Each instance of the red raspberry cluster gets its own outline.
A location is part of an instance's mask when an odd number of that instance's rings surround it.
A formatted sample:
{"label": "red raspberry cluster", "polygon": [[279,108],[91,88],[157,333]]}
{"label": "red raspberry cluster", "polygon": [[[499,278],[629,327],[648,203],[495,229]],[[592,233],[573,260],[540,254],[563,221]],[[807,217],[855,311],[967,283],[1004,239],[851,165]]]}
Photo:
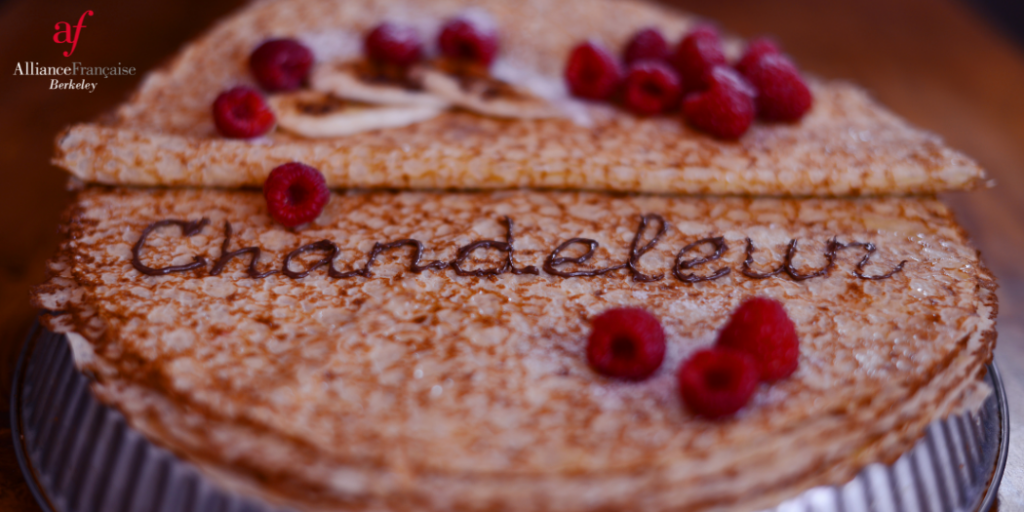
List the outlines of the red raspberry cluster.
{"label": "red raspberry cluster", "polygon": [[[259,45],[250,56],[249,61],[250,72],[263,89],[273,92],[294,90],[302,86],[308,77],[314,60],[312,52],[305,46],[293,39],[270,39]],[[213,115],[216,128],[224,137],[249,139],[266,134],[273,129],[276,119],[261,93],[253,87],[245,86],[238,86],[221,93],[215,100],[213,108]]]}
{"label": "red raspberry cluster", "polygon": [[[498,53],[499,41],[497,30],[486,19],[470,16],[461,16],[450,19],[444,23],[438,36],[437,44],[442,56],[453,61],[489,67]],[[369,32],[364,41],[364,50],[368,58],[375,63],[406,68],[420,60],[424,54],[421,39],[416,29],[411,26],[385,22]]]}
{"label": "red raspberry cluster", "polygon": [[[295,90],[303,85],[308,78],[314,59],[313,52],[295,39],[271,39],[262,43],[251,55],[249,61],[250,71],[263,89],[272,92]],[[267,134],[277,121],[260,92],[249,86],[238,86],[222,93],[215,101],[213,114],[216,127],[223,136],[231,138],[252,138]],[[438,38],[438,46],[442,55],[455,61],[488,67],[495,58],[498,48],[498,35],[493,26],[483,20],[466,16],[453,18],[444,24]],[[392,66],[402,71],[423,58],[423,46],[417,30],[410,26],[385,22],[372,29],[364,38],[364,52],[369,60],[380,65]]]}
{"label": "red raspberry cluster", "polygon": [[[773,382],[790,376],[798,367],[799,343],[794,325],[779,302],[769,298],[755,297],[742,302],[719,333],[715,346],[696,352],[678,368],[677,378],[682,400],[694,413],[709,418],[717,418],[733,414],[747,404],[760,382]],[[665,336],[659,320],[647,311],[636,308],[618,308],[609,310],[594,318],[587,348],[587,359],[592,369],[606,376],[635,381],[648,378],[661,366],[666,350]]]}
{"label": "red raspberry cluster", "polygon": [[598,101],[616,101],[635,114],[648,116],[680,109],[692,125],[719,138],[736,140],[748,130],[755,117],[770,121],[797,121],[811,108],[812,95],[795,65],[768,39],[751,41],[743,55],[731,68],[728,64],[718,32],[712,27],[704,25],[689,32],[673,49],[656,28],[645,28],[634,35],[624,49],[621,62],[608,50],[596,41],[583,42],[572,50],[565,69],[565,78],[570,93],[581,98]]}

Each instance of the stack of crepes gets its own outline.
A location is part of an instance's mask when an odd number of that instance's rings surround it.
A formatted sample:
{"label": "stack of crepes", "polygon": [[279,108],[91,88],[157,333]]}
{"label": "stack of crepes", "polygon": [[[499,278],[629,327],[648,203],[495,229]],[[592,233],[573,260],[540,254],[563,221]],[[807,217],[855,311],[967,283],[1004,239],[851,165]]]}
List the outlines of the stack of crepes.
{"label": "stack of crepes", "polygon": [[[302,510],[751,510],[772,505],[817,485],[844,483],[868,463],[895,461],[935,420],[977,405],[990,391],[980,382],[995,345],[996,284],[946,206],[930,194],[979,186],[985,177],[975,163],[877,105],[859,87],[811,79],[814,108],[796,124],[757,123],[738,141],[718,141],[669,116],[639,118],[615,108],[565,99],[560,76],[570,48],[582,39],[597,38],[616,48],[639,27],[655,26],[674,39],[695,24],[679,12],[627,1],[284,0],[257,2],[223,21],[145,79],[138,92],[105,123],[73,125],[58,138],[56,162],[83,184],[62,225],[65,239],[50,265],[51,277],[32,294],[48,328],[68,335],[78,367],[92,376],[95,396],[122,411],[133,427],[197,466],[222,485]],[[494,68],[519,77],[568,114],[540,119],[501,119],[454,108],[408,126],[313,140],[279,130],[254,140],[226,140],[215,131],[209,107],[223,89],[251,82],[246,59],[267,37],[296,37],[314,50],[318,66],[329,65],[353,38],[385,20],[429,25],[468,8],[486,10],[498,22],[503,50]],[[799,368],[791,378],[759,388],[748,406],[729,418],[711,420],[692,414],[679,399],[674,371],[689,354],[712,343],[734,307],[752,295],[778,299],[794,322],[800,339]],[[664,365],[648,380],[628,383],[594,373],[584,353],[591,318],[619,305],[644,308],[662,321],[668,342]],[[290,230],[272,220],[259,188],[272,168],[294,160],[319,168],[334,191],[324,212],[307,226]],[[729,39],[725,49],[735,56],[742,43]]]}

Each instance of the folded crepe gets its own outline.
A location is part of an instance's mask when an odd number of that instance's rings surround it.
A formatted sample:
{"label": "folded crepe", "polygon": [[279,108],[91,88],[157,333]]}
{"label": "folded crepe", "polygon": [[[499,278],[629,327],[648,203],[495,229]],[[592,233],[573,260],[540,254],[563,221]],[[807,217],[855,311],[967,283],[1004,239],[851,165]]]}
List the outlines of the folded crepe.
{"label": "folded crepe", "polygon": [[[48,328],[70,335],[76,364],[93,375],[96,396],[123,411],[130,424],[227,485],[300,509],[453,511],[748,510],[769,506],[817,485],[843,483],[868,463],[894,460],[922,435],[927,424],[986,396],[981,377],[995,343],[996,284],[946,207],[933,198],[802,199],[672,197],[553,191],[429,192],[350,192],[333,195],[321,217],[301,230],[288,230],[272,221],[260,192],[89,187],[80,192],[63,225],[65,238],[50,268],[53,276],[32,295]],[[799,368],[791,378],[759,388],[748,405],[733,417],[713,422],[694,415],[680,403],[674,373],[681,360],[710,343],[740,300],[755,295],[779,299],[794,322],[801,342]],[[645,308],[661,320],[667,336],[666,361],[651,379],[636,383],[603,378],[587,365],[585,351],[590,318],[619,305]]]}
{"label": "folded crepe", "polygon": [[[691,128],[676,115],[642,118],[610,106],[576,101],[568,96],[561,76],[571,47],[586,39],[598,39],[617,52],[635,30],[655,25],[673,41],[695,25],[695,19],[668,9],[640,2],[601,0],[435,0],[296,0],[256,2],[225,20],[183,50],[171,63],[150,73],[134,96],[106,122],[73,125],[59,136],[54,162],[88,183],[235,187],[260,186],[271,169],[287,161],[300,161],[321,169],[331,187],[469,189],[530,187],[654,192],[780,195],[850,195],[892,193],[925,193],[972,188],[984,183],[984,173],[971,159],[945,146],[937,136],[914,128],[870,99],[864,91],[848,83],[810,80],[815,106],[797,124],[757,123],[738,142],[720,141]],[[311,47],[321,72],[359,53],[362,34],[383,21],[414,24],[429,41],[442,20],[469,9],[485,12],[497,21],[502,45],[492,73],[560,110],[562,115],[550,118],[543,108],[522,120],[449,109],[438,115],[421,105],[416,112],[388,112],[387,128],[328,138],[306,138],[280,129],[253,141],[226,139],[216,132],[210,111],[215,96],[231,86],[254,83],[247,66],[249,54],[267,37],[294,37]],[[734,57],[742,50],[740,41],[728,40],[727,53]],[[289,120],[283,124],[304,133],[310,124]],[[520,110],[514,103],[491,110],[506,115]]]}

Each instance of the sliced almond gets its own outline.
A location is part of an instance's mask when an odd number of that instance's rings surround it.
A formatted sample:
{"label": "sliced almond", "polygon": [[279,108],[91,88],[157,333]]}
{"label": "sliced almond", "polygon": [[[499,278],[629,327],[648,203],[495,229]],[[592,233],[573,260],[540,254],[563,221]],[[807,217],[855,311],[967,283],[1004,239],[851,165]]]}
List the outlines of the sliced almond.
{"label": "sliced almond", "polygon": [[310,87],[315,90],[331,94],[337,97],[369,103],[388,105],[416,105],[443,108],[448,107],[448,102],[424,90],[419,82],[411,79],[404,70],[386,68],[372,64],[364,60],[355,60],[337,63],[326,63],[316,66],[310,77]]}
{"label": "sliced almond", "polygon": [[558,117],[564,114],[545,99],[519,86],[492,76],[487,70],[475,66],[455,65],[439,60],[432,64],[416,68],[413,72],[413,78],[422,83],[425,90],[456,106],[485,115],[504,118],[528,119]]}
{"label": "sliced almond", "polygon": [[343,136],[365,131],[406,126],[432,118],[444,111],[443,107],[418,105],[406,106],[393,105],[385,106],[372,105],[340,99],[331,95],[317,91],[301,91],[270,96],[269,104],[276,116],[279,127],[287,131],[306,137],[314,138]]}

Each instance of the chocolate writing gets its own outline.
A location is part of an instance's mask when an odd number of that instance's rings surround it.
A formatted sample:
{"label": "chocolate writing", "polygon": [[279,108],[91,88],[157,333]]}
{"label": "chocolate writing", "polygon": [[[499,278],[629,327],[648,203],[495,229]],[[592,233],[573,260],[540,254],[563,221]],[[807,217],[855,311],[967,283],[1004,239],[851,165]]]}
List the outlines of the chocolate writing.
{"label": "chocolate writing", "polygon": [[[506,241],[502,242],[491,240],[485,240],[475,241],[465,246],[459,248],[456,258],[449,265],[461,276],[474,276],[479,277],[499,275],[506,272],[511,272],[516,275],[525,274],[539,274],[539,270],[535,267],[531,266],[520,268],[515,267],[513,262],[514,252],[513,224],[510,218],[506,216],[502,219],[506,225]],[[507,253],[501,266],[497,267],[474,270],[466,270],[462,266],[475,250],[491,248]]]}
{"label": "chocolate writing", "polygon": [[787,248],[785,267],[786,273],[793,279],[797,281],[801,281],[816,277],[827,275],[833,269],[835,264],[836,250],[841,247],[835,237],[829,241],[825,252],[826,264],[822,269],[806,274],[800,274],[795,268],[793,264],[793,259],[797,250],[797,240],[791,240]]}
{"label": "chocolate writing", "polygon": [[[664,274],[660,274],[655,276],[644,274],[638,268],[640,258],[646,253],[653,249],[667,231],[667,223],[664,218],[656,214],[648,214],[641,217],[640,224],[634,237],[631,243],[630,254],[629,260],[626,264],[632,275],[634,281],[639,282],[651,282],[660,280],[664,278]],[[647,223],[652,220],[656,221],[658,224],[657,232],[651,241],[641,247],[637,247],[647,229]]]}
{"label": "chocolate writing", "polygon": [[[336,243],[325,239],[303,245],[291,251],[284,257],[280,270],[273,269],[261,272],[256,268],[262,251],[256,246],[229,251],[233,232],[230,222],[224,223],[224,238],[219,255],[208,274],[218,276],[234,258],[247,255],[250,259],[246,272],[250,278],[259,279],[280,273],[291,279],[302,279],[324,266],[330,278],[373,277],[372,268],[380,254],[404,247],[412,249],[408,269],[414,273],[451,268],[459,276],[490,277],[506,273],[539,275],[541,270],[533,266],[517,267],[515,263],[515,242],[512,220],[507,216],[500,219],[506,229],[505,240],[477,240],[458,248],[454,260],[423,263],[424,243],[414,239],[401,239],[385,243],[375,242],[362,268],[340,272],[333,264],[340,251]],[[663,280],[666,274],[651,275],[640,270],[640,260],[660,242],[668,229],[668,222],[659,214],[646,214],[641,216],[626,259],[623,263],[600,268],[578,268],[589,264],[600,244],[594,239],[578,237],[564,241],[548,254],[543,263],[543,270],[548,274],[564,278],[601,276],[625,268],[635,282],[653,282]],[[745,258],[739,269],[744,276],[754,279],[764,279],[784,273],[796,282],[829,275],[836,265],[837,251],[849,248],[861,248],[864,252],[853,272],[859,279],[872,280],[887,279],[902,271],[907,261],[903,260],[887,273],[867,276],[863,271],[878,248],[871,242],[843,242],[834,237],[826,243],[824,266],[814,270],[798,270],[794,262],[798,249],[798,240],[790,239],[782,263],[770,270],[761,273],[753,269],[756,248],[752,239],[746,238]],[[722,278],[732,272],[728,266],[722,266],[704,275],[684,272],[721,259],[729,248],[722,236],[703,238],[687,244],[677,253],[671,272],[679,281],[690,284]],[[169,226],[179,226],[182,236],[190,237],[201,232],[209,223],[208,218],[195,221],[169,219],[158,221],[146,226],[132,249],[132,266],[145,275],[157,276],[200,269],[210,263],[205,257],[193,256],[193,263],[157,268],[150,267],[141,262],[141,254],[152,231]],[[505,253],[500,263],[488,268],[470,269],[465,266],[475,251],[490,249]],[[303,264],[294,260],[304,253],[323,253],[322,258]],[[573,245],[585,246],[586,251],[575,257],[561,255]],[[697,251],[706,246],[712,253],[704,257]],[[642,243],[652,226],[655,230],[649,241]],[[689,259],[683,259],[692,252],[695,256]]]}
{"label": "chocolate writing", "polygon": [[[328,240],[321,240],[308,244],[304,245],[292,251],[285,256],[282,266],[282,273],[288,277],[295,279],[306,277],[312,272],[322,266],[328,265],[328,275],[335,278],[350,277],[357,275],[363,275],[363,271],[358,271],[342,273],[333,268],[333,261],[339,251],[337,245]],[[301,254],[313,251],[324,251],[327,253],[324,257],[308,266],[305,270],[298,272],[291,270],[290,263],[292,259]]]}
{"label": "chocolate writing", "polygon": [[907,260],[901,261],[894,269],[887,273],[875,276],[867,276],[862,273],[865,265],[869,262],[871,256],[876,250],[875,245],[869,242],[854,242],[846,244],[840,244],[840,248],[862,246],[865,250],[865,254],[858,263],[854,271],[855,275],[861,279],[874,280],[880,280],[889,278],[902,270]]}
{"label": "chocolate writing", "polygon": [[[342,272],[337,270],[332,263],[339,252],[339,247],[329,240],[322,240],[302,246],[292,251],[285,257],[282,269],[282,273],[294,279],[306,277],[315,270],[325,265],[327,266],[328,277],[344,279],[358,276],[365,277],[372,277],[372,266],[379,255],[389,250],[405,246],[413,247],[414,251],[410,265],[410,270],[416,274],[428,269],[439,270],[449,266],[447,262],[435,261],[425,265],[419,265],[424,249],[422,243],[413,239],[403,239],[383,244],[376,241],[363,268]],[[325,256],[308,266],[302,271],[291,270],[290,263],[293,259],[303,253],[313,251],[326,251]]]}
{"label": "chocolate writing", "polygon": [[[596,240],[584,238],[572,238],[559,245],[546,259],[544,265],[544,270],[550,274],[562,277],[589,277],[601,275],[626,267],[626,264],[622,264],[599,269],[571,271],[562,271],[555,268],[566,263],[581,264],[587,263],[594,254],[599,245]],[[573,244],[581,244],[589,246],[587,252],[575,258],[561,257],[558,255]]]}
{"label": "chocolate writing", "polygon": [[132,264],[135,269],[144,274],[154,276],[164,275],[175,272],[183,272],[206,266],[207,261],[204,257],[193,256],[193,262],[189,264],[163,267],[164,268],[152,268],[142,263],[140,255],[146,240],[153,231],[165,226],[178,226],[181,230],[183,236],[190,237],[200,232],[209,223],[209,219],[204,218],[199,221],[163,220],[152,223],[144,229],[139,238],[132,248]]}
{"label": "chocolate writing", "polygon": [[[785,266],[785,261],[776,268],[768,272],[762,273],[755,272],[751,268],[753,261],[754,245],[752,240],[748,237],[746,240],[746,246],[745,259],[742,264],[741,271],[745,276],[755,279],[763,279],[775,276],[784,270]],[[787,255],[792,254],[788,250]]]}
{"label": "chocolate writing", "polygon": [[247,272],[248,276],[252,278],[263,278],[278,273],[278,270],[269,270],[265,272],[260,272],[256,269],[256,265],[261,253],[261,249],[255,246],[243,248],[232,252],[228,252],[233,231],[230,223],[226,221],[224,227],[225,237],[221,249],[221,256],[215,262],[209,274],[216,276],[220,274],[229,262],[235,257],[247,254],[251,255]]}
{"label": "chocolate writing", "polygon": [[[724,267],[718,269],[706,276],[698,276],[694,274],[685,274],[681,271],[689,269],[720,259],[727,249],[727,245],[724,240],[721,236],[704,238],[684,246],[677,255],[673,269],[674,275],[683,282],[692,283],[717,279],[727,275],[732,269]],[[704,244],[710,244],[714,247],[714,251],[710,256],[704,257],[700,257],[688,260],[681,260],[686,253]]]}

